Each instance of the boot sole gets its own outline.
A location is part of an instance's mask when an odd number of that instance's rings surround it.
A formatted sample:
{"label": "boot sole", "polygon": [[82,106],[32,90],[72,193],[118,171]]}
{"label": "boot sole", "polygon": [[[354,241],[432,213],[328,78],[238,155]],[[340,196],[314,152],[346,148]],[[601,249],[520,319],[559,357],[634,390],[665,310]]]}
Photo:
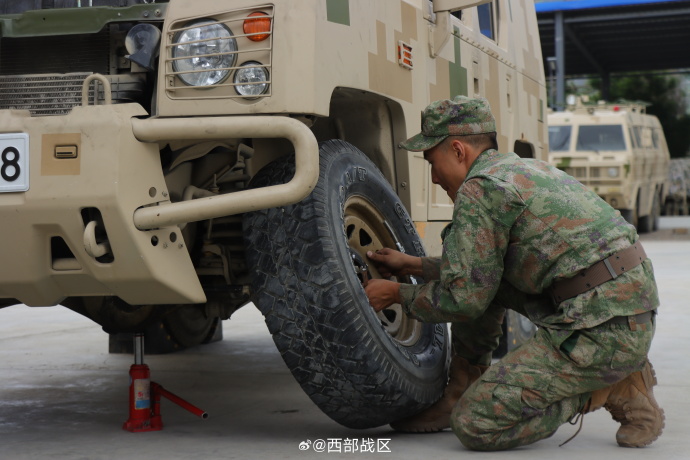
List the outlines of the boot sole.
{"label": "boot sole", "polygon": [[658,430],[654,437],[641,443],[627,443],[618,441],[619,446],[623,447],[632,448],[638,448],[645,447],[651,444],[658,439],[663,432],[663,430],[665,427],[665,414],[663,409],[659,408],[659,415],[661,419],[661,425]]}

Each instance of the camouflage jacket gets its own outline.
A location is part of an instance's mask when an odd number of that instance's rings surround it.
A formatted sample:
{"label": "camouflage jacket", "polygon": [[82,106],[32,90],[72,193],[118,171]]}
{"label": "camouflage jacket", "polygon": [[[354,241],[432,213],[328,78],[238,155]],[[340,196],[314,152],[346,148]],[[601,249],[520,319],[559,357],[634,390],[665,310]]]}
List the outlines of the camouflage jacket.
{"label": "camouflage jacket", "polygon": [[638,238],[635,229],[604,201],[570,176],[542,161],[520,158],[514,153],[502,154],[494,150],[487,150],[480,155],[471,167],[456,197],[452,222],[443,232],[443,253],[440,259],[423,258],[425,284],[400,286],[403,308],[411,315],[426,322],[446,322],[479,317],[493,301],[524,314],[539,326],[563,329],[577,329],[595,326],[615,316],[625,316],[655,309],[659,302],[650,259],[617,278],[559,304],[552,302],[549,289],[555,280],[569,277],[633,243]]}

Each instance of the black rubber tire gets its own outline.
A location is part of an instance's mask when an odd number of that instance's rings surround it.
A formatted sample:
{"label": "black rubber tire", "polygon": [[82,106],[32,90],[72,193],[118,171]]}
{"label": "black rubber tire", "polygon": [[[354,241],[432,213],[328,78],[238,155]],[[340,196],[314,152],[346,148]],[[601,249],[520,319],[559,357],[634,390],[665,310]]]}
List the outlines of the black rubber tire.
{"label": "black rubber tire", "polygon": [[630,224],[636,227],[637,228],[638,221],[637,214],[635,209],[621,209],[620,212],[623,218]]}
{"label": "black rubber tire", "polygon": [[180,308],[175,309],[163,317],[162,321],[167,332],[171,336],[173,340],[183,348],[187,348],[202,344],[208,343],[214,338],[219,328],[222,332],[222,321],[217,317],[207,317],[202,306],[185,305]]}
{"label": "black rubber tire", "polygon": [[652,227],[652,231],[656,231],[659,230],[660,221],[661,213],[661,200],[659,195],[657,192],[653,205],[653,211],[654,215]]}
{"label": "black rubber tire", "polygon": [[[268,328],[287,366],[307,394],[323,412],[340,424],[352,428],[368,428],[384,425],[417,412],[438,400],[446,384],[449,353],[448,330],[446,324],[426,324],[412,320],[403,315],[397,319],[415,328],[414,341],[408,343],[393,338],[384,328],[384,323],[369,304],[355,266],[367,263],[353,253],[345,226],[348,203],[364,203],[365,208],[384,216],[388,225],[378,225],[391,231],[407,253],[423,256],[423,248],[409,216],[384,176],[365,155],[350,144],[333,140],[320,145],[320,178],[312,194],[299,204],[245,214],[244,221],[248,265],[253,273],[253,301],[265,317]],[[267,165],[253,180],[251,186],[256,187],[288,182],[294,174],[294,156]]]}
{"label": "black rubber tire", "polygon": [[680,207],[675,199],[669,197],[665,202],[662,208],[662,216],[673,216],[680,215]]}
{"label": "black rubber tire", "polygon": [[[190,305],[185,305],[170,312],[161,319],[153,321],[143,329],[145,350],[145,354],[165,354],[179,351],[199,345],[211,343],[222,340],[222,320],[218,317],[206,318],[200,306]],[[123,353],[130,354],[134,352],[133,341],[133,333],[118,333],[109,335],[109,353]]]}
{"label": "black rubber tire", "polygon": [[638,222],[638,233],[650,233],[658,229],[659,221],[660,208],[658,195],[655,195],[650,213],[650,214],[643,216],[639,217]]}

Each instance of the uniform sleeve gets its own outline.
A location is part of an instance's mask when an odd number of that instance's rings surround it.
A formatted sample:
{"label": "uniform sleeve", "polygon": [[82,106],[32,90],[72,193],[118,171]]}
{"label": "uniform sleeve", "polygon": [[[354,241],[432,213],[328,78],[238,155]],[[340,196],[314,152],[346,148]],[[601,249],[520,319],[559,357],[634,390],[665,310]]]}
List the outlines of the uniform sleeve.
{"label": "uniform sleeve", "polygon": [[515,221],[524,210],[524,203],[511,185],[484,178],[472,178],[463,184],[456,199],[452,227],[444,240],[439,280],[419,285],[401,285],[400,290],[403,309],[412,316],[426,322],[449,322],[479,317],[486,309],[495,296],[503,275],[503,260],[508,247],[510,231]]}
{"label": "uniform sleeve", "polygon": [[426,282],[440,279],[440,275],[441,257],[421,257],[422,265],[422,277]]}

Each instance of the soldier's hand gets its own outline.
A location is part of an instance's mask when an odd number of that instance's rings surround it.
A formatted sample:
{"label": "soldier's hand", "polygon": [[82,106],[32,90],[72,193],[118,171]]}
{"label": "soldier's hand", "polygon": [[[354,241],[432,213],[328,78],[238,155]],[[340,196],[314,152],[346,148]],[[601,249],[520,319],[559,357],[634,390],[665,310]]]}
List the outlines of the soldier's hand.
{"label": "soldier's hand", "polygon": [[419,257],[411,256],[389,248],[383,248],[373,252],[368,250],[367,256],[383,279],[393,276],[401,276],[414,274],[412,269],[418,265],[421,267],[421,260]]}
{"label": "soldier's hand", "polygon": [[400,284],[396,282],[380,279],[371,279],[365,285],[365,292],[372,307],[378,312],[396,303],[400,303],[399,288]]}

